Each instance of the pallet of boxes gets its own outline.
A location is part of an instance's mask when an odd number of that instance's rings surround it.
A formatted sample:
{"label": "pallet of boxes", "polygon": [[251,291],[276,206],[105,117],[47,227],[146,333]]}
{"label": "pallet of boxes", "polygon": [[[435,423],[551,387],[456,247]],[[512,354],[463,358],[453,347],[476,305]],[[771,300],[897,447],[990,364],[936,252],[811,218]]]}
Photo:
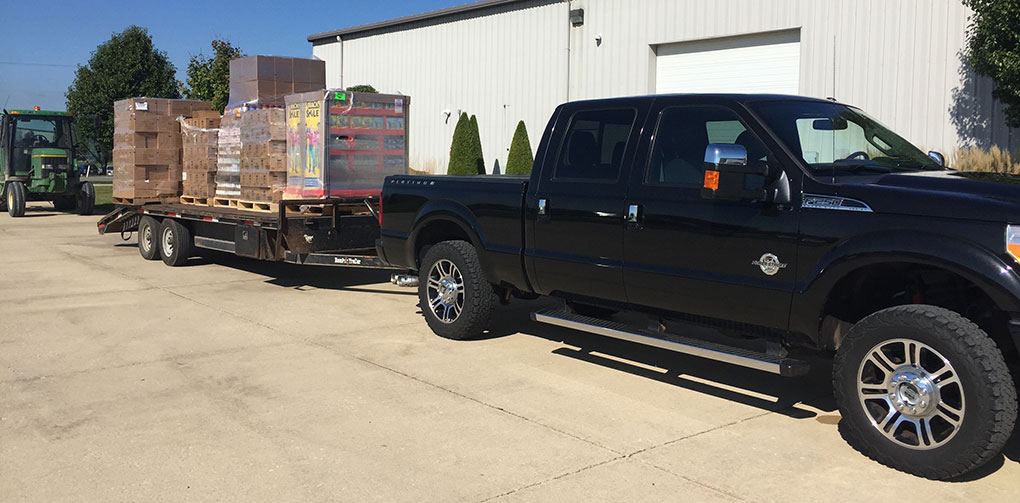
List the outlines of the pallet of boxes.
{"label": "pallet of boxes", "polygon": [[196,111],[212,109],[209,102],[192,100],[179,100],[156,98],[133,98],[114,102],[113,203],[134,205],[155,202],[176,201],[181,194],[182,168],[182,137],[178,117],[191,117]]}
{"label": "pallet of boxes", "polygon": [[220,121],[220,114],[212,110],[195,111],[192,117],[183,119],[180,124],[183,147],[182,153],[183,165],[181,203],[211,207],[216,188],[215,179],[217,171],[218,145]]}
{"label": "pallet of boxes", "polygon": [[287,183],[287,162],[286,153],[287,125],[284,107],[285,96],[298,92],[323,89],[325,85],[325,69],[323,61],[294,58],[263,56],[251,56],[233,60],[230,64],[230,91],[229,104],[221,121],[218,143],[218,170],[215,176],[215,189],[214,206],[231,207],[251,211],[276,212]]}

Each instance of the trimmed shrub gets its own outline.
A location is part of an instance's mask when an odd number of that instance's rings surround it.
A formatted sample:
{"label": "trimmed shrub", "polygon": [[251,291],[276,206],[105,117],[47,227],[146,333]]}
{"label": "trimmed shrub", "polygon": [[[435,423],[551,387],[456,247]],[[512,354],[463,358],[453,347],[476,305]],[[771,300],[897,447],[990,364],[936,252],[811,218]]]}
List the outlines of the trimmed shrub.
{"label": "trimmed shrub", "polygon": [[470,121],[466,113],[462,113],[458,121],[454,131],[450,153],[450,159],[447,173],[451,175],[472,175],[477,174],[477,170],[472,153],[472,141],[470,137]]}
{"label": "trimmed shrub", "polygon": [[345,89],[348,91],[358,93],[370,93],[374,94],[379,92],[372,86],[365,84],[351,86]]}
{"label": "trimmed shrub", "polygon": [[484,157],[480,140],[480,132],[476,116],[472,115],[470,119],[470,124],[469,131],[471,143],[471,157],[476,169],[476,174],[483,175],[487,174],[484,161]]}
{"label": "trimmed shrub", "polygon": [[532,151],[528,135],[524,121],[520,121],[517,126],[511,144],[505,171],[507,175],[526,175],[531,173],[534,160]]}

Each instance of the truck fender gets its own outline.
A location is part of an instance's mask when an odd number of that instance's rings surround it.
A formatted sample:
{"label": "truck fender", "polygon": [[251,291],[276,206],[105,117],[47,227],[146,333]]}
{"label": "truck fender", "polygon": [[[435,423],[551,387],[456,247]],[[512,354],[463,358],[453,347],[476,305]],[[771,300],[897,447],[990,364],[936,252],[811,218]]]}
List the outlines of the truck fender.
{"label": "truck fender", "polygon": [[481,256],[484,246],[480,228],[471,212],[460,203],[450,200],[435,200],[427,203],[420,209],[414,220],[409,238],[410,245],[407,252],[412,255],[410,263],[417,263],[418,257],[414,256],[418,248],[419,239],[423,237],[422,233],[429,225],[438,221],[447,222],[458,226]]}
{"label": "truck fender", "polygon": [[839,281],[860,268],[880,263],[903,262],[936,266],[956,274],[971,282],[987,294],[1000,309],[1009,312],[1020,312],[1020,280],[1014,264],[1005,261],[1004,257],[978,244],[927,232],[897,230],[870,233],[853,238],[835,247],[819,261],[798,285],[791,309],[791,331],[806,334],[818,341],[819,322],[829,296]]}

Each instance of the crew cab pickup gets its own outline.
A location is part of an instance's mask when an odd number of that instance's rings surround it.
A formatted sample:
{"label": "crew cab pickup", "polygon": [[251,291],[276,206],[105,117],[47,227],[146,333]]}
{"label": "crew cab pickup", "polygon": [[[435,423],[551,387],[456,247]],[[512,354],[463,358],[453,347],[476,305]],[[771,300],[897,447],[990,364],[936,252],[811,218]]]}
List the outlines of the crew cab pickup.
{"label": "crew cab pickup", "polygon": [[[543,134],[530,177],[391,176],[384,181],[380,256],[418,276],[419,302],[429,327],[440,336],[459,340],[484,333],[499,302],[549,295],[564,300],[563,307],[533,313],[538,321],[790,376],[806,375],[809,361],[791,356],[809,349],[833,356],[833,389],[851,444],[877,461],[920,476],[943,479],[964,474],[999,456],[1015,425],[1018,395],[1011,371],[1016,366],[1020,315],[1020,186],[1012,176],[952,171],[936,151],[926,154],[854,107],[826,100],[770,95],[662,95],[565,103],[557,108]],[[690,323],[720,327],[717,336],[690,336]]]}

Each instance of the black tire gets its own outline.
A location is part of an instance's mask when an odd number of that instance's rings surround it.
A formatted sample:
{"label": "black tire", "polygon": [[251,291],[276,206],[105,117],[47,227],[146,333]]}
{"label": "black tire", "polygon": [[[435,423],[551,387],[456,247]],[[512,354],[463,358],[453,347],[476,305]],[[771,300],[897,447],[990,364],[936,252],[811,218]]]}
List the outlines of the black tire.
{"label": "black tire", "polygon": [[[493,287],[484,277],[476,250],[470,243],[463,241],[444,241],[430,248],[422,259],[419,280],[419,302],[428,325],[436,334],[447,339],[462,340],[482,335],[489,327],[493,318],[498,299]],[[443,275],[443,271],[451,271],[449,275]],[[430,303],[430,297],[437,303]],[[438,302],[445,298],[447,302]],[[448,269],[452,263],[453,269]]]}
{"label": "black tire", "polygon": [[0,212],[4,212],[7,211],[7,201],[6,184],[3,184],[0,188]]}
{"label": "black tire", "polygon": [[26,198],[25,187],[21,181],[17,181],[7,183],[6,194],[5,198],[8,212],[11,217],[21,217],[25,214]]}
{"label": "black tire", "polygon": [[[998,456],[1012,432],[1017,415],[1016,389],[1001,352],[992,339],[973,322],[950,310],[928,305],[904,305],[879,311],[858,322],[845,337],[836,355],[833,371],[834,392],[845,426],[845,435],[849,443],[863,454],[887,466],[930,479],[949,479],[972,471]],[[884,430],[875,423],[889,425]]]}
{"label": "black tire", "polygon": [[179,266],[185,264],[191,255],[193,245],[190,233],[186,226],[175,220],[170,218],[166,218],[160,223],[158,245],[160,255],[164,263],[170,266]]}
{"label": "black tire", "polygon": [[156,260],[160,258],[158,242],[160,225],[157,220],[149,216],[142,216],[139,222],[137,231],[138,237],[138,246],[140,254],[145,260]]}
{"label": "black tire", "polygon": [[74,209],[76,204],[75,197],[73,196],[58,196],[52,201],[55,210],[60,211],[66,211]]}
{"label": "black tire", "polygon": [[76,212],[81,215],[92,215],[95,205],[95,190],[93,184],[90,182],[83,182],[80,187],[78,193],[75,197],[75,202]]}

